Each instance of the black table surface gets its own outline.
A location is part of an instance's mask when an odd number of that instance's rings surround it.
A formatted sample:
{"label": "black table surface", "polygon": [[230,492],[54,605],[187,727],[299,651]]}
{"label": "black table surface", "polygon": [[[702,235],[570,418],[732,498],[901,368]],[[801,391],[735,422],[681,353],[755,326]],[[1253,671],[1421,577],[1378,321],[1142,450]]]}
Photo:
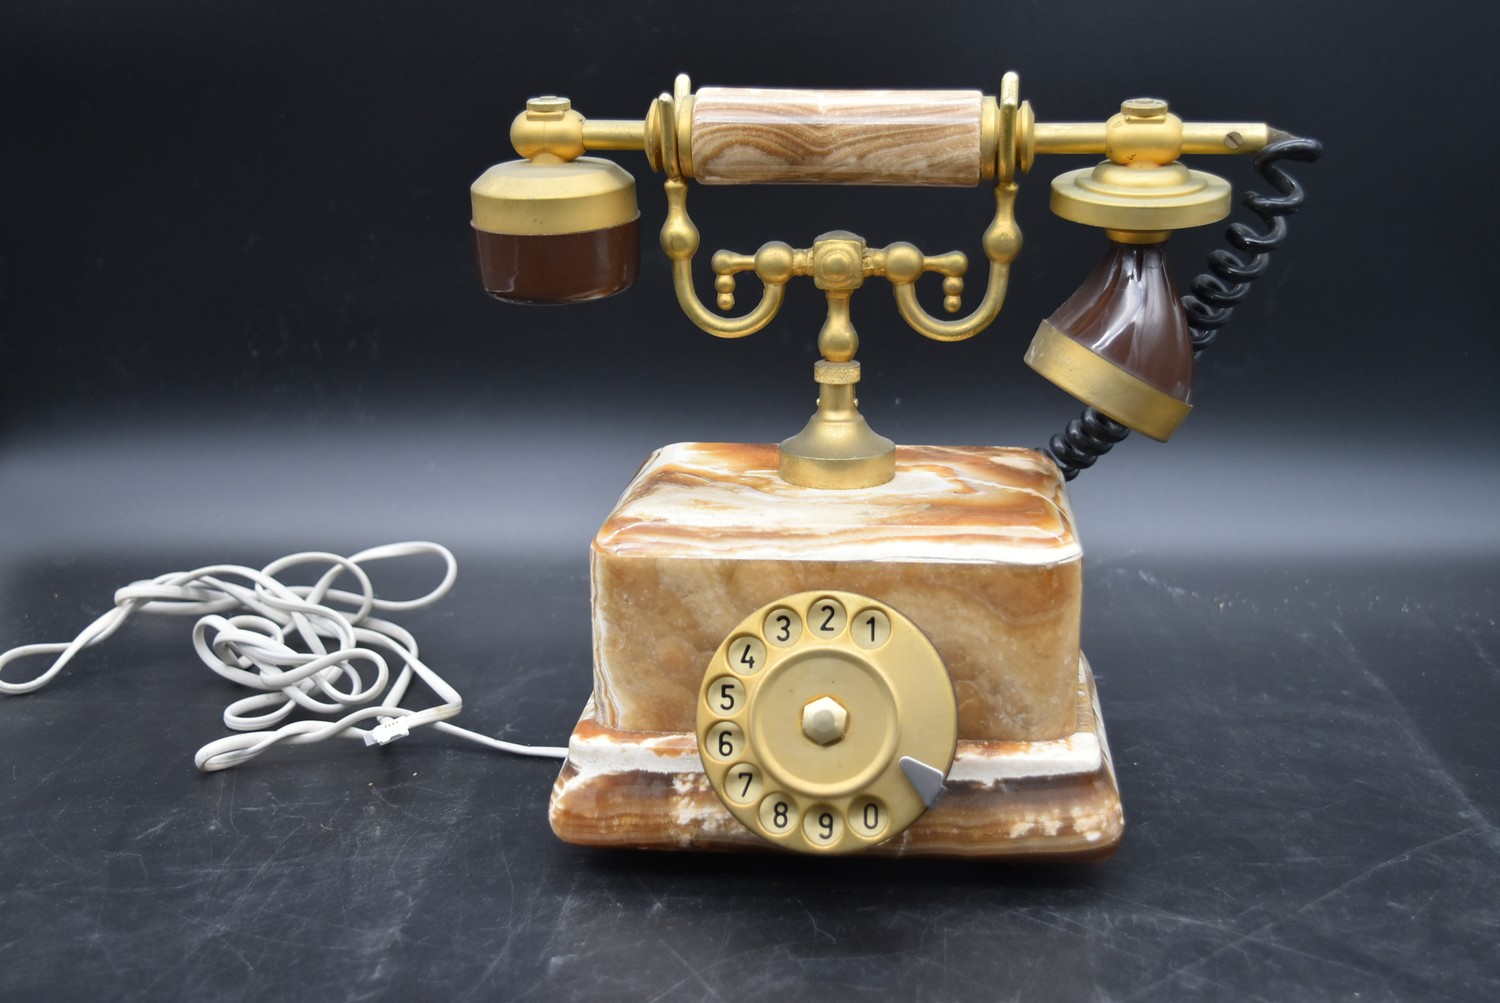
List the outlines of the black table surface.
{"label": "black table surface", "polygon": [[[1284,0],[1210,10],[1200,3],[947,4],[939,16],[889,0],[759,10],[743,5],[516,3],[10,3],[0,6],[0,76],[8,99],[0,201],[0,646],[73,637],[129,581],[217,562],[261,565],[286,552],[434,538],[458,553],[459,584],[439,605],[398,617],[466,702],[457,723],[518,742],[562,743],[591,690],[587,540],[647,449],[675,439],[778,442],[805,421],[822,297],[799,285],[766,333],[713,345],[680,314],[666,258],[649,250],[666,210],[660,180],[632,153],[646,251],[636,291],[577,309],[523,311],[488,302],[474,282],[466,185],[509,150],[505,131],[527,95],[565,93],[591,118],[635,118],[680,69],[701,85],[995,90],[1011,68],[1043,122],[1098,121],[1131,95],[1158,94],[1191,121],[1265,121],[1325,141],[1325,158],[1293,172],[1309,193],[1285,244],[1197,371],[1194,417],[1164,450],[1132,436],[1071,492],[1086,553],[1083,646],[1095,671],[1128,821],[1118,853],[1093,866],[600,851],[559,843],[545,817],[557,763],[503,756],[427,731],[375,750],[349,740],[274,751],[238,769],[202,775],[192,753],[223,734],[222,708],[242,694],[198,663],[184,618],[138,619],[32,696],[0,698],[0,1000],[467,1000],[1500,1000],[1500,546],[1494,270],[1495,138],[1492,103],[1496,5],[1365,4],[1333,17]],[[1080,409],[1068,395],[1022,373],[1024,344],[1102,252],[1098,236],[1046,212],[1048,178],[1092,160],[1056,158],[1026,179],[1016,212],[1026,237],[1000,324],[964,345],[939,345],[905,330],[881,288],[859,294],[863,413],[900,443],[1043,443]],[[965,303],[978,303],[986,191],[695,188],[702,295],[712,250],[809,241],[834,227],[971,255]],[[1173,236],[1173,274],[1184,289],[1225,232],[1216,226]],[[1239,193],[1274,190],[1243,158],[1211,158]],[[427,571],[393,569],[377,583],[396,595],[426,587]]]}
{"label": "black table surface", "polygon": [[[557,763],[500,756],[427,732],[376,750],[349,741],[275,751],[242,768],[204,776],[192,767],[191,752],[223,732],[217,717],[234,692],[195,662],[183,618],[138,620],[35,695],[1,701],[5,757],[0,779],[0,987],[7,998],[174,998],[837,999],[857,997],[1016,999],[1486,999],[1500,992],[1500,768],[1493,751],[1500,696],[1499,584],[1492,560],[1199,561],[1121,554],[1087,566],[1085,646],[1096,671],[1128,820],[1118,854],[1092,866],[600,851],[561,844],[548,830],[545,806]],[[467,698],[461,723],[520,741],[556,743],[567,733],[590,688],[587,570],[584,559],[465,558],[457,588],[440,606],[406,616],[426,655]],[[159,551],[12,561],[1,570],[0,626],[14,640],[70,637],[119,583],[182,566]]]}

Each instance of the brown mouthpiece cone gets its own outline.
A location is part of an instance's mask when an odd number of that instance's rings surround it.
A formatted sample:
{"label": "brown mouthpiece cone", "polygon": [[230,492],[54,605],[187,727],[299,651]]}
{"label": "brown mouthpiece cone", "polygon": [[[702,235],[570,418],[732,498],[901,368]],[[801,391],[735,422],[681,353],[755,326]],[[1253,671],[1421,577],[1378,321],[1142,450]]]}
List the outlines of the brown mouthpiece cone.
{"label": "brown mouthpiece cone", "polygon": [[1186,316],[1166,271],[1163,245],[1114,244],[1080,289],[1048,319],[1052,325],[1112,364],[1182,402],[1189,402],[1193,375],[1192,344]]}

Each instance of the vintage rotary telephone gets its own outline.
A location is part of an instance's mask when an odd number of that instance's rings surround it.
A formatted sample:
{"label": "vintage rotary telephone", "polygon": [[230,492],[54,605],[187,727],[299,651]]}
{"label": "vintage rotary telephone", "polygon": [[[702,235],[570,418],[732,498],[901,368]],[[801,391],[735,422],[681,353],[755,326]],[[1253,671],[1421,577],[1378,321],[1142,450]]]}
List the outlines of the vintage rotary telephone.
{"label": "vintage rotary telephone", "polygon": [[[685,75],[637,121],[586,120],[562,97],[533,98],[513,123],[510,140],[523,159],[493,166],[472,185],[473,229],[483,287],[508,303],[572,302],[612,295],[637,277],[640,221],[630,174],[587,150],[641,150],[665,182],[669,210],[660,235],[682,311],[707,333],[730,339],[752,334],[773,321],[791,279],[808,275],[828,299],[815,374],[818,408],[803,430],[776,445],[681,443],[660,448],[633,478],[592,544],[594,685],[551,798],[551,825],[562,839],[590,845],[721,849],[772,845],[812,853],[1101,856],[1117,846],[1124,820],[1090,670],[1079,649],[1081,555],[1064,484],[1133,429],[1164,442],[1189,413],[1193,361],[1262,271],[1302,193],[1277,162],[1316,159],[1319,144],[1255,123],[1184,123],[1159,99],[1129,100],[1106,123],[1039,123],[1008,73],[996,98],[973,91],[805,91],[691,87]],[[867,282],[883,277],[906,324],[935,341],[961,341],[983,330],[998,316],[1021,240],[1013,215],[1018,176],[1050,153],[1104,154],[1104,162],[1054,179],[1050,205],[1061,217],[1104,229],[1110,250],[1082,288],[1037,329],[1025,362],[1089,406],[1047,448],[897,446],[868,427],[854,398],[861,371],[849,300]],[[853,232],[831,230],[803,249],[772,241],[750,255],[719,250],[712,258],[718,309],[733,310],[738,273],[753,272],[764,290],[749,313],[723,317],[700,303],[690,268],[700,240],[686,206],[689,179],[705,184],[801,183],[946,186],[994,183],[996,210],[982,241],[989,272],[982,300],[965,318],[935,319],[918,302],[914,285],[929,271],[942,277],[945,310],[958,313],[967,259],[957,252],[929,256],[907,242],[872,248]],[[1189,296],[1178,299],[1164,270],[1163,246],[1171,231],[1220,221],[1230,211],[1229,183],[1179,163],[1180,154],[1251,154],[1281,197],[1247,197],[1269,231],[1234,224],[1227,236],[1248,258],[1219,250]]]}

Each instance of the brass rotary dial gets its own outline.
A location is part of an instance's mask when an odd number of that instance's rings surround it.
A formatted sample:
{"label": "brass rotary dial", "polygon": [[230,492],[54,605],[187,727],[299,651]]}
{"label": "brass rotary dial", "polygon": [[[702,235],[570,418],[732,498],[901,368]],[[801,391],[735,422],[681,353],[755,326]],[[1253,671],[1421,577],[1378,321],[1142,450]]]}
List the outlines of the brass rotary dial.
{"label": "brass rotary dial", "polygon": [[873,846],[901,832],[937,800],[956,748],[957,708],[951,681],[938,651],[912,621],[888,605],[855,593],[817,590],[784,597],[751,614],[724,639],[705,672],[697,710],[697,738],[708,780],[727,809],[750,829],[775,844],[803,852],[846,853]]}

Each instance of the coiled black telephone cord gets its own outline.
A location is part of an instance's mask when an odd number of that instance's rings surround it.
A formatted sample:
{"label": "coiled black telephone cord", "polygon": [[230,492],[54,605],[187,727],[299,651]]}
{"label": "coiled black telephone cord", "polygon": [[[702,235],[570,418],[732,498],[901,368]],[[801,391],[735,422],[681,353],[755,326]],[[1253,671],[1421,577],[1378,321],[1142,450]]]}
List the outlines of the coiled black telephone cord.
{"label": "coiled black telephone cord", "polygon": [[[1233,246],[1251,257],[1243,258],[1224,248],[1209,253],[1208,271],[1197,276],[1182,301],[1189,320],[1195,359],[1211,344],[1248,293],[1252,282],[1267,271],[1271,253],[1287,235],[1286,217],[1297,211],[1305,199],[1301,184],[1281,167],[1281,161],[1315,162],[1323,151],[1318,140],[1290,136],[1267,145],[1255,158],[1254,167],[1281,195],[1277,197],[1247,191],[1242,203],[1262,219],[1268,228],[1262,233],[1239,221],[1228,226],[1225,239]],[[1130,429],[1089,406],[1060,433],[1052,436],[1046,449],[1069,482],[1129,435]]]}

